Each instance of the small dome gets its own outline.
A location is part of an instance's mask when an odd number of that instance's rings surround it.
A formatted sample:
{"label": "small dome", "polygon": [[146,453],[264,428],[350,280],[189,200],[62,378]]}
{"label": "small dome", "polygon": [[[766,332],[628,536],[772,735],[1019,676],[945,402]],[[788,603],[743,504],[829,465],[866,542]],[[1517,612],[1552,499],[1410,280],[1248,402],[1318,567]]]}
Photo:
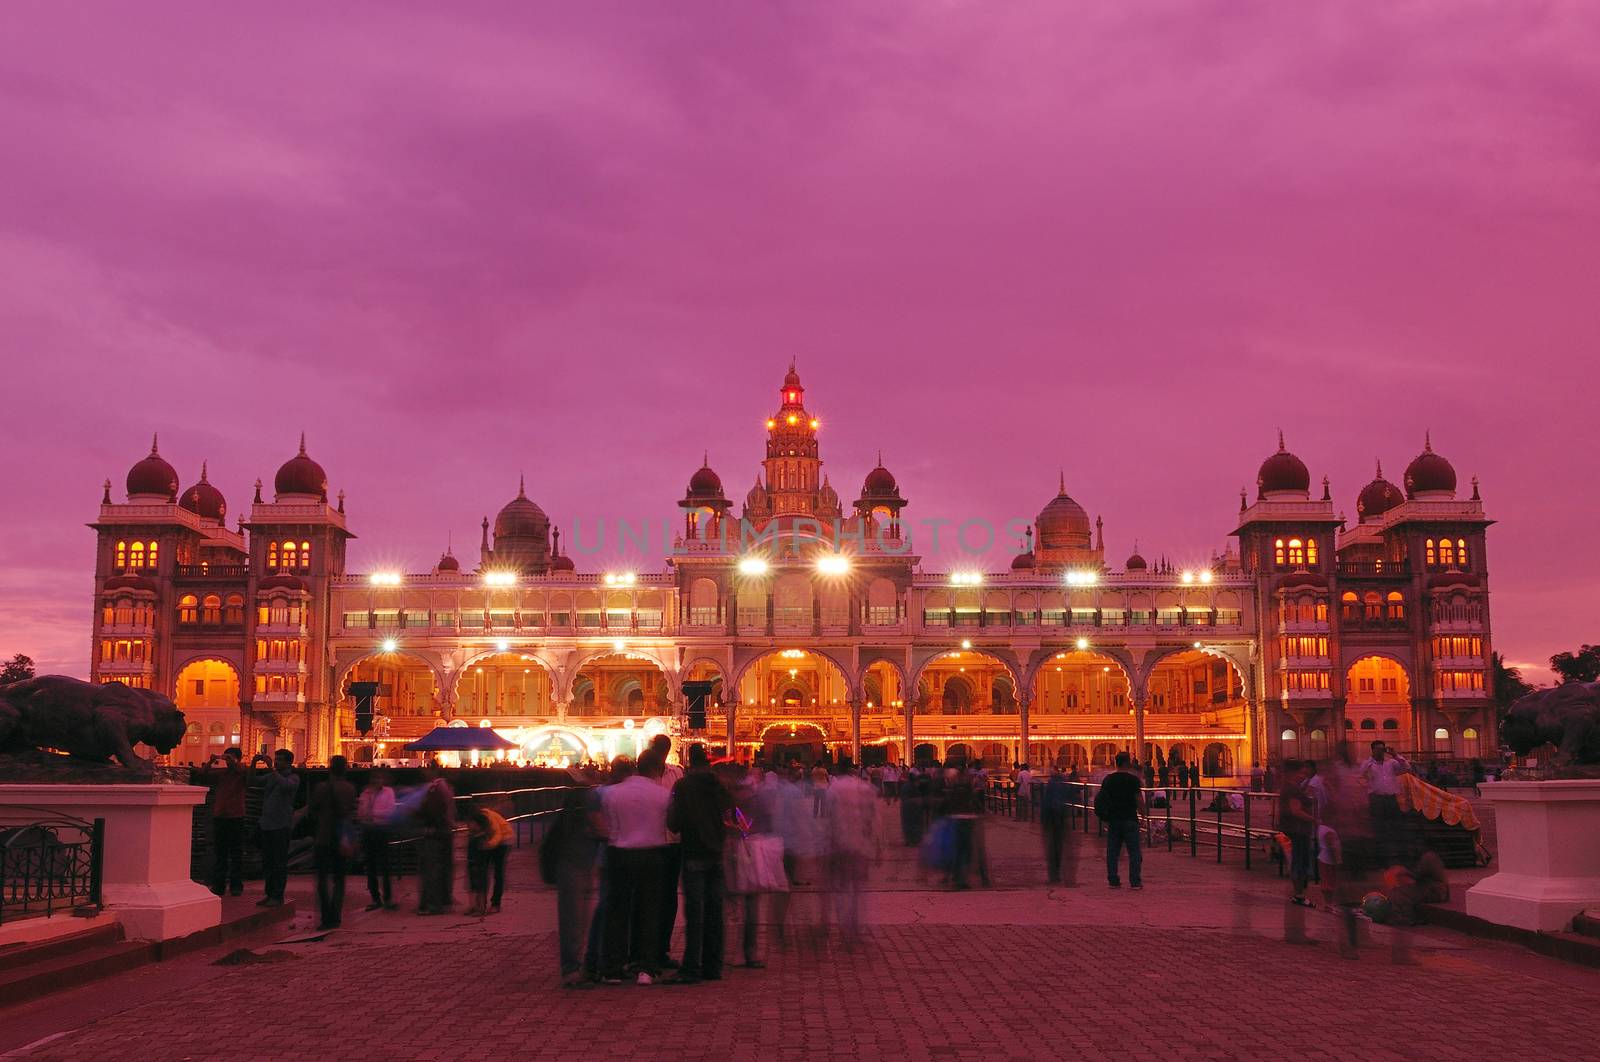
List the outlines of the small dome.
{"label": "small dome", "polygon": [[1310,487],[1310,474],[1305,464],[1296,456],[1285,449],[1282,431],[1279,432],[1279,449],[1263,462],[1258,472],[1258,496],[1263,498],[1271,494],[1286,493],[1308,494]]}
{"label": "small dome", "polygon": [[897,481],[891,472],[884,467],[880,453],[876,467],[870,471],[865,479],[862,492],[864,496],[891,496],[897,494]]}
{"label": "small dome", "polygon": [[298,576],[286,574],[279,574],[263,578],[258,584],[258,590],[283,589],[300,592],[308,592],[308,587],[305,581]]}
{"label": "small dome", "polygon": [[575,563],[570,556],[564,555],[558,555],[551,558],[550,566],[552,570],[559,571],[575,571]]}
{"label": "small dome", "polygon": [[1035,555],[1031,549],[1015,556],[1011,563],[1011,570],[1026,570],[1036,568],[1036,560]]}
{"label": "small dome", "polygon": [[327,477],[322,467],[307,455],[305,438],[302,432],[298,454],[282,465],[276,474],[274,482],[275,496],[304,496],[325,498],[327,493]]}
{"label": "small dome", "polygon": [[220,523],[225,520],[227,509],[225,500],[221,492],[207,480],[207,464],[203,462],[200,481],[185,491],[179,501],[179,506],[205,519]]}
{"label": "small dome", "polygon": [[519,494],[500,511],[494,522],[494,535],[497,542],[502,538],[544,538],[549,526],[548,517],[538,505],[525,496],[525,481],[519,479]]}
{"label": "small dome", "polygon": [[801,389],[802,385],[793,360],[784,379],[783,384],[784,390]]}
{"label": "small dome", "polygon": [[459,561],[448,551],[444,554],[442,554],[436,566],[436,571],[441,572],[459,572],[460,566]]}
{"label": "small dome", "polygon": [[687,493],[692,496],[721,497],[723,493],[723,487],[720,478],[709,465],[708,458],[703,458],[703,463],[700,469],[693,474],[689,482]]}
{"label": "small dome", "polygon": [[159,497],[168,502],[176,499],[178,491],[178,476],[172,465],[158,454],[157,439],[153,436],[151,452],[131,467],[126,480],[127,494],[130,500],[136,497]]}
{"label": "small dome", "polygon": [[1425,436],[1425,448],[1407,467],[1404,479],[1407,498],[1426,497],[1430,495],[1442,495],[1453,498],[1457,488],[1457,475],[1451,463],[1431,450],[1431,436]]}
{"label": "small dome", "polygon": [[1064,475],[1057,494],[1039,514],[1035,522],[1038,543],[1043,549],[1088,548],[1091,540],[1090,521],[1086,511],[1064,491]]}
{"label": "small dome", "polygon": [[1124,567],[1126,571],[1141,571],[1149,569],[1146,559],[1136,551],[1126,560]]}
{"label": "small dome", "polygon": [[1380,463],[1377,467],[1374,479],[1359,493],[1357,501],[1358,520],[1362,522],[1374,520],[1404,502],[1404,496],[1398,487],[1384,479]]}

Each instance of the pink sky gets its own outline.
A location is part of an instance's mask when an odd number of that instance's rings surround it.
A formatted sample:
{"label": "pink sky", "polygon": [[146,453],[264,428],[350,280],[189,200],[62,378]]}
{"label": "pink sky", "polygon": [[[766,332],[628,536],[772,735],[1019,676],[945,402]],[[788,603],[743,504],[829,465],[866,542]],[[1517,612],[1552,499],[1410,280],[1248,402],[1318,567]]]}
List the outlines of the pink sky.
{"label": "pink sky", "polygon": [[1349,514],[1377,456],[1396,481],[1431,426],[1435,448],[1484,484],[1497,647],[1519,664],[1596,639],[1594,347],[1600,335],[1600,18],[1594,5],[1425,3],[1344,5],[933,0],[652,3],[409,5],[10,4],[0,40],[0,325],[8,397],[1,429],[0,653],[29,652],[47,671],[87,672],[94,514],[106,476],[118,487],[156,429],[187,487],[205,458],[236,515],[306,431],[359,535],[352,563],[430,565],[451,532],[462,556],[526,471],[530,494],[556,518],[668,518],[704,448],[738,501],[752,483],[782,370],[797,356],[834,484],[851,499],[880,446],[919,518],[1029,518],[1052,496],[1060,466],[1073,496],[1105,519],[1108,553],[1201,559],[1217,548],[1278,427]]}

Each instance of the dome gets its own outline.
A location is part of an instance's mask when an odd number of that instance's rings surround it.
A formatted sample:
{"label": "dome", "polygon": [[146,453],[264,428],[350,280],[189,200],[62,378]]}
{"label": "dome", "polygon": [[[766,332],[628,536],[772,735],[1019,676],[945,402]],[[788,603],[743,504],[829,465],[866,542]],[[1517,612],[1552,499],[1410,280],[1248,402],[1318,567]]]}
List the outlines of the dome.
{"label": "dome", "polygon": [[723,487],[719,476],[709,467],[708,458],[706,456],[700,469],[693,474],[689,482],[687,493],[693,496],[706,496],[721,497],[723,493]]}
{"label": "dome", "polygon": [[1279,449],[1263,462],[1258,472],[1258,496],[1263,498],[1276,493],[1294,493],[1308,495],[1310,487],[1310,474],[1305,464],[1296,456],[1285,449],[1282,431],[1279,432]]}
{"label": "dome", "polygon": [[208,482],[206,465],[203,461],[200,481],[184,492],[179,501],[180,507],[205,519],[221,523],[225,520],[227,508],[222,492]]}
{"label": "dome", "polygon": [[803,388],[794,363],[791,360],[791,364],[785,377],[783,383],[783,390],[800,389]]}
{"label": "dome", "polygon": [[1398,487],[1383,478],[1381,463],[1377,466],[1374,480],[1360,491],[1357,501],[1358,520],[1362,522],[1373,520],[1393,509],[1404,501],[1404,497]]}
{"label": "dome", "polygon": [[550,566],[552,570],[559,571],[575,571],[575,562],[568,555],[558,555],[551,558]]}
{"label": "dome", "polygon": [[1038,544],[1045,549],[1074,548],[1088,548],[1090,544],[1090,522],[1086,511],[1064,491],[1064,475],[1057,495],[1053,498],[1039,514],[1035,522]]}
{"label": "dome", "polygon": [[308,496],[325,499],[327,491],[327,477],[322,467],[307,455],[305,438],[302,432],[298,454],[280,467],[275,476],[274,485],[275,496]]}
{"label": "dome", "polygon": [[459,572],[460,568],[459,562],[449,551],[442,555],[436,565],[436,571],[441,572]]}
{"label": "dome", "polygon": [[1457,487],[1457,478],[1455,470],[1449,461],[1431,450],[1431,436],[1425,436],[1425,449],[1407,466],[1404,478],[1407,498],[1426,497],[1430,495],[1444,495],[1453,498]]}
{"label": "dome", "polygon": [[1126,561],[1124,567],[1126,571],[1142,571],[1148,569],[1147,561],[1136,550]]}
{"label": "dome", "polygon": [[549,527],[548,517],[538,505],[525,496],[525,481],[519,479],[519,494],[500,511],[494,522],[494,535],[497,543],[502,538],[534,538],[543,539]]}
{"label": "dome", "polygon": [[863,485],[862,496],[892,496],[897,494],[897,481],[891,472],[884,467],[880,453],[877,466],[868,473]]}
{"label": "dome", "polygon": [[1011,570],[1024,570],[1036,568],[1036,559],[1032,550],[1028,550],[1015,556],[1011,563]]}
{"label": "dome", "polygon": [[158,496],[169,502],[176,499],[178,491],[178,476],[172,465],[158,454],[157,438],[153,436],[151,452],[131,467],[126,480],[127,494],[130,500],[138,496],[149,497]]}

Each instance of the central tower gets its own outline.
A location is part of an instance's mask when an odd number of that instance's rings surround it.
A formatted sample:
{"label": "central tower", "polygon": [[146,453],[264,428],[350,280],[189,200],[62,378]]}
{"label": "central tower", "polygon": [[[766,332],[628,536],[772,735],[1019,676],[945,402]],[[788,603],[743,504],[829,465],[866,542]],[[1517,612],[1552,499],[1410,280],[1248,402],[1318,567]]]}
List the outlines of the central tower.
{"label": "central tower", "polygon": [[773,516],[794,515],[825,517],[837,510],[837,500],[821,476],[817,437],[819,422],[804,406],[804,389],[792,361],[780,391],[780,408],[767,421],[768,437],[764,462],[764,484],[761,514]]}

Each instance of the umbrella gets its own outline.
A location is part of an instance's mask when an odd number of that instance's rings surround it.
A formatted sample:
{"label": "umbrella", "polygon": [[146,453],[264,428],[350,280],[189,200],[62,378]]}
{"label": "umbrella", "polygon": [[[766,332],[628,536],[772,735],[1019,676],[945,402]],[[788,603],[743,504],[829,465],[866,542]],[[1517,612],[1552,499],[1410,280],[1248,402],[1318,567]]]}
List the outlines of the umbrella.
{"label": "umbrella", "polygon": [[506,739],[491,729],[480,727],[438,727],[419,739],[403,746],[406,751],[450,751],[514,749],[520,747],[515,743]]}

